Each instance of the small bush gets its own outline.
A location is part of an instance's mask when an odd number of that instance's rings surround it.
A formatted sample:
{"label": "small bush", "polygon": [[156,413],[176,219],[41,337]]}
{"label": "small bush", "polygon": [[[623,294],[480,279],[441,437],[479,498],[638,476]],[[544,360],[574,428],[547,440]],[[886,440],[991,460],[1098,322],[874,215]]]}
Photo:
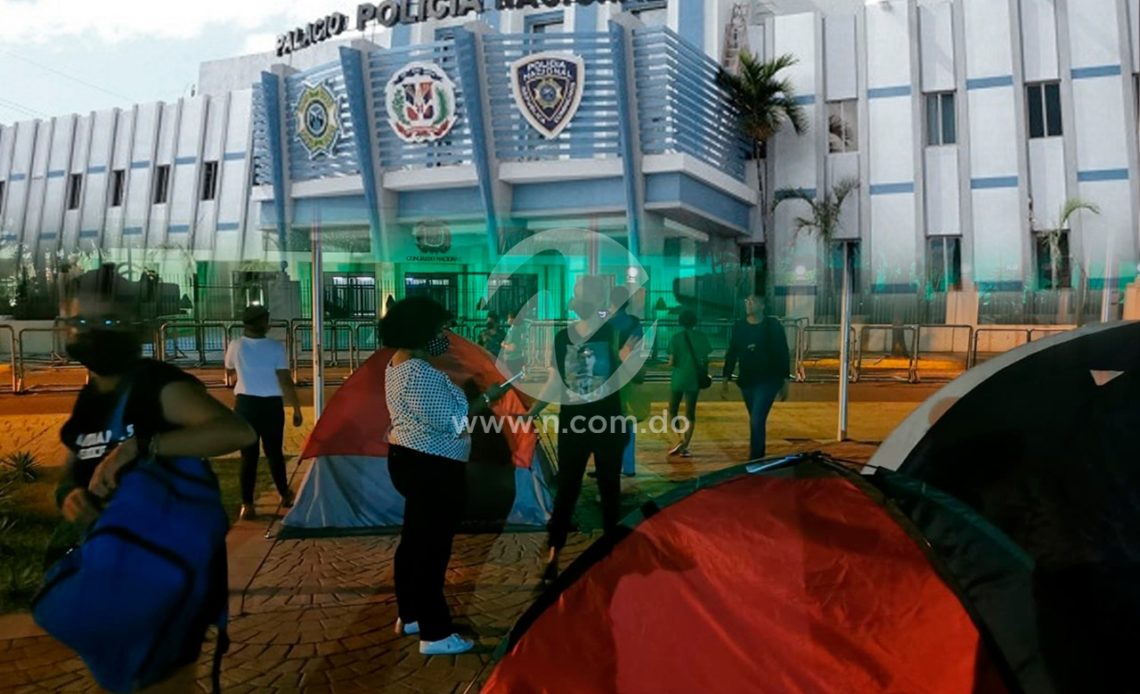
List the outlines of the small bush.
{"label": "small bush", "polygon": [[9,474],[19,481],[26,482],[34,482],[38,478],[40,466],[34,455],[27,451],[23,451],[11,454],[3,460],[3,466]]}

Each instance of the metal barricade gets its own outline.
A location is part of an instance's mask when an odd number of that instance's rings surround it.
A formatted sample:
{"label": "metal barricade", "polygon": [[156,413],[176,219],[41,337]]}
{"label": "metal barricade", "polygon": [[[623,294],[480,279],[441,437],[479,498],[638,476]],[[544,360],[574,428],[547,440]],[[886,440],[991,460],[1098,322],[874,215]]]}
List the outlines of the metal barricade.
{"label": "metal barricade", "polygon": [[203,367],[224,364],[225,351],[228,347],[231,323],[220,321],[169,321],[160,325],[158,336],[159,348],[155,351],[163,361],[189,367]]}
{"label": "metal barricade", "polygon": [[18,342],[15,328],[7,324],[0,324],[0,332],[6,332],[9,339],[9,352],[10,384],[11,392],[14,394],[19,392],[18,364]]}
{"label": "metal barricade", "polygon": [[[1009,350],[1028,343],[1030,339],[1031,330],[1023,328],[977,328],[974,333],[969,365],[971,369],[979,363],[979,353],[988,355],[983,361]],[[991,348],[984,352],[979,351],[982,336],[995,336],[1004,335],[1012,337],[1014,344],[1002,349],[993,349],[994,338],[990,337],[987,347]]]}
{"label": "metal barricade", "polygon": [[789,378],[797,382],[804,382],[805,376],[802,365],[802,358],[804,347],[804,330],[810,323],[809,319],[805,317],[789,319],[785,318],[780,320],[784,330],[786,341],[789,336],[789,330],[791,336],[788,347],[790,368]]}
{"label": "metal barricade", "polygon": [[[21,328],[16,335],[16,354],[13,384],[13,392],[19,394],[37,388],[54,391],[62,391],[77,390],[87,383],[89,376],[86,368],[69,360],[63,346],[66,339],[67,328],[57,323],[51,328]],[[36,385],[28,385],[28,370],[29,364],[42,365],[59,378],[53,378],[51,383]],[[35,351],[31,346],[36,335],[47,335],[46,348]]]}
{"label": "metal barricade", "polygon": [[[352,324],[335,321],[327,321],[323,327],[325,344],[331,346],[325,350],[324,367],[335,369],[339,367],[339,351],[346,351],[350,356],[354,350],[354,336]],[[293,320],[290,325],[293,349],[289,355],[291,373],[295,384],[311,384],[311,379],[305,380],[300,378],[301,364],[304,354],[308,353],[310,363],[312,354],[312,324],[306,320]],[[326,372],[325,385],[342,383],[352,371],[346,367],[345,373]],[[346,335],[347,350],[336,350],[335,346],[342,335]]]}
{"label": "metal barricade", "polygon": [[[859,339],[855,348],[855,380],[865,379],[913,382],[915,378],[917,354],[917,342],[918,328],[914,325],[863,325],[859,331]],[[877,348],[879,343],[873,338],[882,334],[881,348]],[[864,362],[869,353],[874,361],[868,363]]]}
{"label": "metal barricade", "polygon": [[[918,326],[916,355],[915,382],[926,380],[952,380],[969,368],[974,336],[974,325],[950,325],[930,324]],[[960,340],[964,333],[965,337],[964,341]]]}
{"label": "metal barricade", "polygon": [[350,354],[350,372],[354,373],[367,358],[363,355],[367,352],[369,357],[380,348],[379,322],[362,322],[353,326],[353,348]]}
{"label": "metal barricade", "polygon": [[[839,381],[840,335],[841,325],[808,325],[803,330],[804,342],[800,358],[804,381],[811,380],[814,375],[824,381]],[[854,360],[856,350],[852,349],[849,352],[850,381],[855,381],[858,376]],[[848,335],[853,345],[856,338],[854,327]]]}

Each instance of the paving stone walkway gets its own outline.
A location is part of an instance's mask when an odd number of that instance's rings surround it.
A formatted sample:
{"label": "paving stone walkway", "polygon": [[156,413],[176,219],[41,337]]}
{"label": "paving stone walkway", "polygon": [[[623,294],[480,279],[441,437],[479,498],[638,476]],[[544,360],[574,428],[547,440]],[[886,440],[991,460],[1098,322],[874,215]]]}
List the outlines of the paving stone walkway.
{"label": "paving stone walkway", "polygon": [[[476,692],[491,668],[493,651],[538,593],[537,575],[546,537],[540,532],[458,535],[448,575],[447,591],[459,628],[478,642],[473,654],[426,658],[418,655],[418,640],[393,633],[396,611],[391,564],[398,535],[278,540],[263,539],[264,525],[239,524],[231,539],[231,627],[232,648],[226,658],[222,679],[225,693],[264,692]],[[667,462],[665,437],[649,435],[638,437],[639,476],[623,481],[627,510],[694,477],[746,458],[747,438],[734,405],[711,403],[703,407],[695,457]],[[44,635],[7,638],[0,628],[0,692],[97,692],[78,658]],[[819,411],[781,405],[773,416],[773,428],[785,436],[770,443],[771,454],[818,448]],[[567,564],[596,538],[599,513],[595,485],[586,481],[577,517],[581,531],[572,535],[565,554]],[[870,406],[864,435],[878,439],[918,403],[889,403]],[[825,447],[834,455],[865,461],[874,450],[873,443],[850,443]],[[213,643],[207,644],[200,665],[199,688],[208,692]],[[235,570],[245,578],[235,581]]]}

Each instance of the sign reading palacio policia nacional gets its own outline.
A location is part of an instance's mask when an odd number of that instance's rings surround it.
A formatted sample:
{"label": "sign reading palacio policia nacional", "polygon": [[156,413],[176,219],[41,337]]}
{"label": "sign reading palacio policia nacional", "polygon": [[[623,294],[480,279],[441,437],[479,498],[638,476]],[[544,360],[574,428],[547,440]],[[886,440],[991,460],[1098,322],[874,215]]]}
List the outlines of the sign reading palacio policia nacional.
{"label": "sign reading palacio policia nacional", "polygon": [[[577,4],[584,5],[617,2],[621,0],[417,0],[386,0],[376,4],[366,2],[358,5],[355,14],[355,29],[361,32],[373,23],[390,28],[398,24],[408,24],[464,16],[471,13],[480,13],[492,7],[497,10],[506,10],[548,7]],[[342,13],[337,12],[277,36],[276,53],[279,57],[338,36],[348,30],[350,18]]]}

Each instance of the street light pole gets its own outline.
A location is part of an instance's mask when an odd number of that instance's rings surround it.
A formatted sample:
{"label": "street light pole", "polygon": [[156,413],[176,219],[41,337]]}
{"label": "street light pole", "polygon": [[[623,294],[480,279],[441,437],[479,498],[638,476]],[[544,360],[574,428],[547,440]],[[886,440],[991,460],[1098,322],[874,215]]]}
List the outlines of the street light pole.
{"label": "street light pole", "polygon": [[841,244],[843,263],[842,298],[841,306],[839,392],[839,413],[837,437],[840,442],[847,440],[848,413],[849,358],[850,342],[849,338],[851,327],[851,286],[849,248],[849,243],[844,240]]}
{"label": "street light pole", "polygon": [[311,230],[311,251],[312,273],[311,301],[312,309],[312,353],[314,422],[319,418],[323,410],[324,398],[323,345],[323,279],[322,256],[319,227],[319,218],[314,218]]}

